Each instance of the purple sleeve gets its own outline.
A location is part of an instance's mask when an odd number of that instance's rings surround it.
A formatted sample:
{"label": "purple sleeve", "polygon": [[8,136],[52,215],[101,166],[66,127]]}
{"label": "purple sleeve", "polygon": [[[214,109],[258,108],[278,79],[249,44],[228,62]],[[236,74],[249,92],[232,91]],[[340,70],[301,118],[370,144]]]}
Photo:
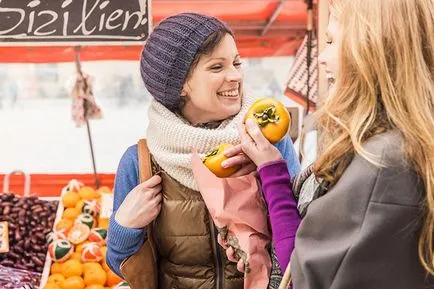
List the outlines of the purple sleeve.
{"label": "purple sleeve", "polygon": [[272,236],[278,260],[283,271],[285,271],[290,259],[294,246],[296,232],[301,220],[292,191],[289,172],[285,160],[281,160],[268,163],[258,168],[258,172],[262,183],[262,187],[266,202],[267,202],[272,230]]}

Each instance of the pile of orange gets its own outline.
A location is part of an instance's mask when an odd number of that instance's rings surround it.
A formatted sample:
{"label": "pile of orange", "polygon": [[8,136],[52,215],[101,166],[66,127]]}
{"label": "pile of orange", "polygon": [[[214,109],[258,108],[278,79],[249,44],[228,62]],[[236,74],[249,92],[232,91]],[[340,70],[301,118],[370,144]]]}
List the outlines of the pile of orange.
{"label": "pile of orange", "polygon": [[[50,275],[44,288],[42,289],[112,289],[123,280],[109,269],[105,260],[107,248],[104,244],[101,244],[101,250],[103,254],[103,259],[99,262],[82,262],[81,255],[84,245],[90,243],[89,239],[75,245],[74,252],[64,263],[53,262],[51,266]],[[90,201],[99,200],[102,193],[112,192],[109,188],[105,187],[95,190],[91,187],[84,186],[76,190],[70,190],[63,194],[62,198],[62,202],[65,208],[61,220],[56,223],[55,230],[67,232],[74,226],[75,219],[82,213],[82,208],[85,201]],[[106,224],[97,224],[98,216],[95,217],[96,226],[106,228]]]}

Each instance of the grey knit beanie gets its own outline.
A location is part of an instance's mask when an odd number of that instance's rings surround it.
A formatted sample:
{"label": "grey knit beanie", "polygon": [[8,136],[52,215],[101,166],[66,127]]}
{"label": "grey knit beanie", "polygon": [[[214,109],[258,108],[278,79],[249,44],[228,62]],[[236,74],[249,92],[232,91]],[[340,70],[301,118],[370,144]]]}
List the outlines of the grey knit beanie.
{"label": "grey knit beanie", "polygon": [[180,94],[190,67],[199,48],[202,44],[212,33],[222,29],[232,33],[229,27],[221,21],[213,17],[194,13],[182,13],[164,19],[153,31],[148,38],[141,55],[140,71],[145,85],[151,95],[170,110],[173,111],[178,110],[181,100]]}

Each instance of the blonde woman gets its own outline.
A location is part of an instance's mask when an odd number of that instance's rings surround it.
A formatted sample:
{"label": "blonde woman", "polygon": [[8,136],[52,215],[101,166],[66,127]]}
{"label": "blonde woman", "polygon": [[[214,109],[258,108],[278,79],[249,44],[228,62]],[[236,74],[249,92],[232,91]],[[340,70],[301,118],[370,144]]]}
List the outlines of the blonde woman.
{"label": "blonde woman", "polygon": [[[328,28],[328,45],[320,57],[320,63],[326,67],[332,84],[330,92],[317,116],[317,127],[321,136],[321,154],[311,169],[299,175],[294,183],[294,192],[298,199],[298,207],[303,218],[297,233],[294,250],[291,256],[293,288],[298,289],[368,289],[413,289],[434,288],[433,232],[434,228],[434,0],[335,0],[331,5],[332,11]],[[254,122],[241,129],[242,149],[258,166],[270,212],[273,235],[286,229],[276,225],[281,219],[272,217],[283,215],[282,211],[291,209],[280,206],[276,199],[287,199],[289,179],[281,176],[288,174],[280,153],[267,142]],[[282,265],[287,266],[288,257],[277,255]],[[282,251],[289,244],[277,243],[276,252]],[[271,172],[276,178],[263,178]]]}

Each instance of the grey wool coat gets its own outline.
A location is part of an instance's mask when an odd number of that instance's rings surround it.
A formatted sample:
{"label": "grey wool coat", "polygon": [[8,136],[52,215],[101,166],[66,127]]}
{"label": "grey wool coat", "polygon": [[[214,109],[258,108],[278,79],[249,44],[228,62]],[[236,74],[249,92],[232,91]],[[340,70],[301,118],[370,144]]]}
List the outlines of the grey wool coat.
{"label": "grey wool coat", "polygon": [[434,288],[433,279],[428,280],[425,272],[419,261],[418,254],[418,241],[422,226],[424,194],[424,187],[421,180],[404,159],[403,144],[402,138],[398,132],[390,131],[370,138],[363,147],[369,152],[379,157],[386,167],[377,167],[359,156],[355,157],[338,182],[323,196],[315,200],[310,204],[297,232],[295,247],[291,259],[291,267],[294,289],[419,289]]}

